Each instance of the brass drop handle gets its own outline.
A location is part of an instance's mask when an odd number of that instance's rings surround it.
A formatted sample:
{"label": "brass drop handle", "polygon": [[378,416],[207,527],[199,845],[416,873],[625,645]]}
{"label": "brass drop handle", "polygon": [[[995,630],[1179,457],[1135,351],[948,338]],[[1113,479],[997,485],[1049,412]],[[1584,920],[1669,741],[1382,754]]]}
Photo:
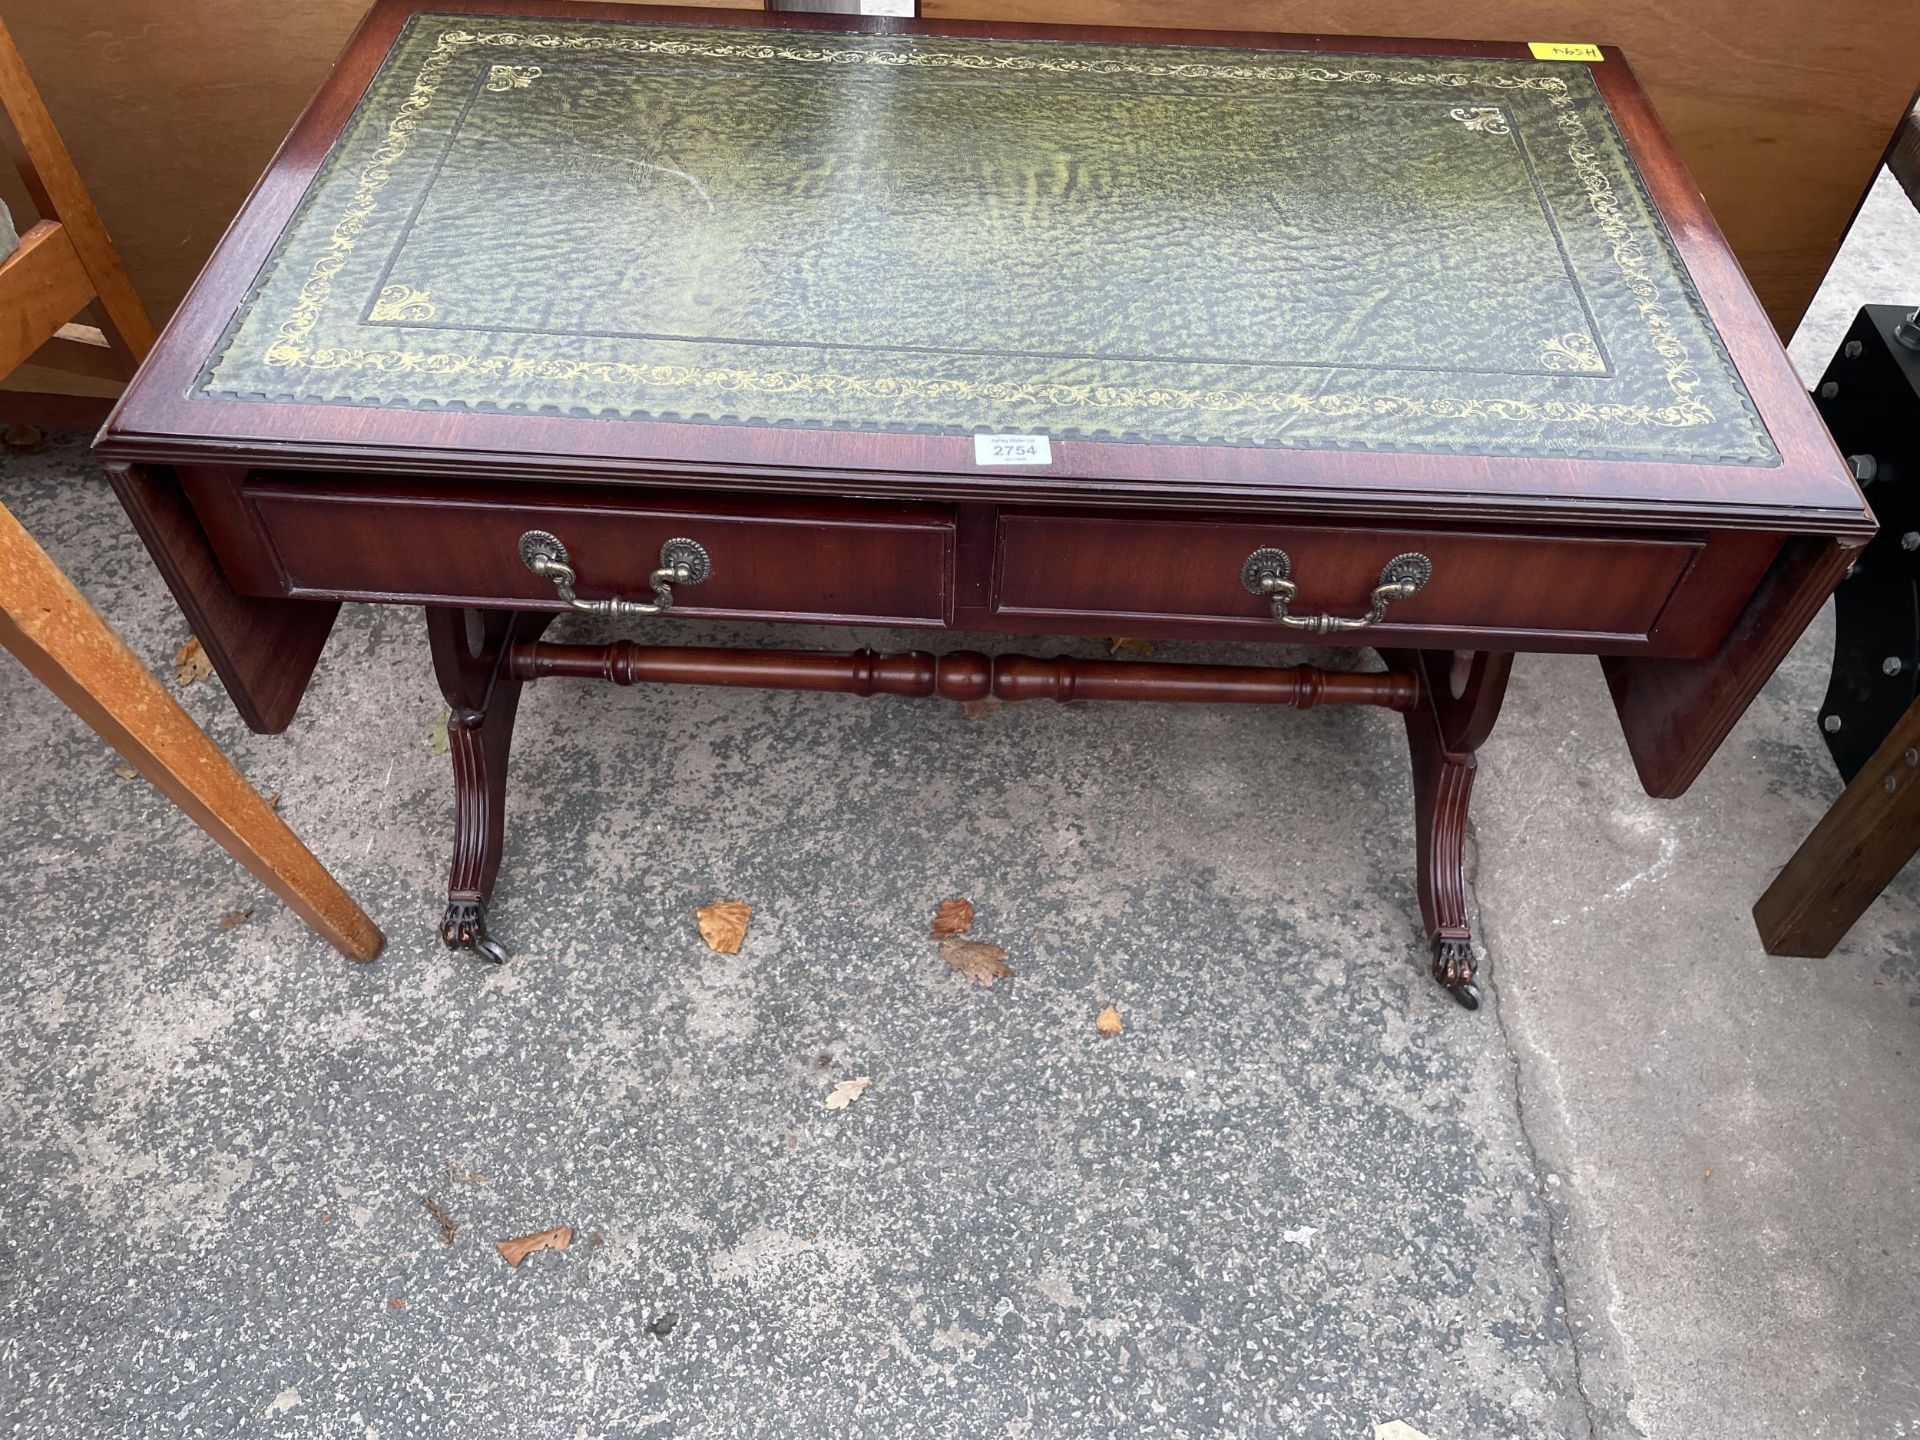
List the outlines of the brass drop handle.
{"label": "brass drop handle", "polygon": [[1291,577],[1292,562],[1284,550],[1261,547],[1248,556],[1241,569],[1241,584],[1251,593],[1270,598],[1272,618],[1289,628],[1322,634],[1363,630],[1383,620],[1390,602],[1416,595],[1431,579],[1433,564],[1426,555],[1413,551],[1397,555],[1386,563],[1372,592],[1369,612],[1363,617],[1340,617],[1325,613],[1303,618],[1287,613],[1298,591]]}
{"label": "brass drop handle", "polygon": [[578,612],[618,618],[657,615],[670,610],[674,602],[672,584],[695,586],[705,581],[711,573],[710,556],[700,544],[688,538],[669,539],[661,548],[659,566],[652,573],[650,582],[655,598],[653,603],[628,600],[617,597],[589,601],[579,599],[574,591],[577,576],[564,543],[547,531],[531,530],[522,534],[517,545],[522,561],[530,571],[551,581],[561,599]]}

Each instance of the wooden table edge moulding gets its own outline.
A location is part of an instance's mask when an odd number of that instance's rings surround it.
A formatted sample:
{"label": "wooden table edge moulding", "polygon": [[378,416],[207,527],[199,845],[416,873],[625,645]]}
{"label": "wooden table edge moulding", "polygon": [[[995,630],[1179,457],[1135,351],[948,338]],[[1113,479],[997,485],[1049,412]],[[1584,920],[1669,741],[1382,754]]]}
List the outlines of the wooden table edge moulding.
{"label": "wooden table edge moulding", "polygon": [[[523,685],[546,676],[937,697],[1381,706],[1403,717],[1414,779],[1418,900],[1437,980],[1469,1007],[1479,1000],[1461,857],[1476,754],[1495,724],[1515,651],[1596,654],[1646,792],[1684,793],[1834,586],[1875,522],[1621,53],[1542,61],[1528,45],[633,9],[560,0],[378,0],[260,182],[97,441],[121,497],[250,726],[287,726],[343,600],[423,605],[450,722],[457,816],[443,940],[503,960],[485,913],[501,858],[508,747]],[[1374,645],[1386,672],[1055,658],[681,647],[656,642],[681,616],[1054,634]],[[539,144],[516,176],[589,229],[600,209],[639,205],[601,245],[469,261],[501,153]],[[871,332],[868,312],[950,261],[1022,274],[996,250],[1039,228],[1063,257],[1028,293],[954,293],[934,323],[900,301]],[[1466,253],[1423,251],[1421,212],[1474,194],[1500,217],[1475,243],[1540,281],[1509,282],[1521,339],[1453,307],[1504,278]],[[1154,226],[1182,241],[1142,255],[1090,220],[1148,193],[1096,127],[1153,115]],[[558,613],[645,617],[648,643],[562,644],[541,639]],[[1200,350],[1248,305],[1193,290],[1167,253],[1228,296],[1256,280],[1286,312]],[[870,222],[897,247],[943,244],[910,264],[869,266],[846,231]],[[1271,269],[1216,261],[1194,215],[1287,262]],[[606,307],[693,253],[702,268],[645,293],[664,319]],[[533,273],[598,279],[515,311]],[[855,261],[886,278],[871,305],[831,281]],[[952,163],[920,155],[912,117],[935,117]],[[798,277],[779,305],[738,307],[730,296]],[[1426,188],[1422,165],[1464,165],[1464,188]],[[777,94],[781,125],[742,141],[764,96]],[[1336,233],[1360,191],[1380,219]],[[672,215],[673,243],[636,234],[652,215]],[[1332,279],[1366,292],[1329,315]],[[1292,167],[1268,185],[1261,145]]]}

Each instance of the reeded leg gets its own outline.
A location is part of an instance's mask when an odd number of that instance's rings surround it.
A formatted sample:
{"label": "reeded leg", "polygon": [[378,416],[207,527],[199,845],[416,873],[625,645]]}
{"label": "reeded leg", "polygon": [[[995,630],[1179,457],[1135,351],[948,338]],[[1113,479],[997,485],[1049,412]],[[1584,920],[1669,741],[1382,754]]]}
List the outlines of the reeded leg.
{"label": "reeded leg", "polygon": [[1480,1002],[1463,871],[1466,820],[1476,765],[1474,752],[1489,736],[1504,696],[1512,655],[1477,652],[1390,652],[1385,657],[1394,668],[1413,668],[1421,677],[1421,704],[1405,715],[1414,788],[1417,849],[1417,889],[1424,927],[1431,947],[1433,977],[1470,1010]]}
{"label": "reeded leg", "polygon": [[455,832],[446,911],[441,924],[441,938],[450,949],[471,949],[494,963],[504,963],[508,952],[488,934],[486,911],[503,853],[507,767],[521,683],[508,674],[503,662],[509,640],[537,637],[553,617],[519,612],[429,607],[426,613],[436,673],[451,710],[447,727],[455,786]]}
{"label": "reeded leg", "polygon": [[1474,983],[1476,967],[1465,894],[1463,869],[1465,828],[1475,767],[1474,756],[1447,755],[1429,726],[1407,717],[1414,783],[1417,850],[1417,888],[1422,918],[1431,948],[1433,977],[1469,1008],[1477,1008],[1480,993]]}

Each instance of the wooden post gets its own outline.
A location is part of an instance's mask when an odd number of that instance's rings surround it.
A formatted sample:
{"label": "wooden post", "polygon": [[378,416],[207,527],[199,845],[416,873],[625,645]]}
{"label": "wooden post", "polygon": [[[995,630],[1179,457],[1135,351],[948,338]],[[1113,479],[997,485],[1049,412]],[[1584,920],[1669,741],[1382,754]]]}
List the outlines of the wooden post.
{"label": "wooden post", "polygon": [[1753,914],[1766,950],[1771,955],[1823,958],[1831,953],[1858,919],[1920,848],[1920,701],[1914,702],[1755,905]]}
{"label": "wooden post", "polygon": [[44,684],[329,943],[354,960],[373,960],[385,937],[213,742],[209,739],[4,507],[0,507],[0,643],[15,654]]}

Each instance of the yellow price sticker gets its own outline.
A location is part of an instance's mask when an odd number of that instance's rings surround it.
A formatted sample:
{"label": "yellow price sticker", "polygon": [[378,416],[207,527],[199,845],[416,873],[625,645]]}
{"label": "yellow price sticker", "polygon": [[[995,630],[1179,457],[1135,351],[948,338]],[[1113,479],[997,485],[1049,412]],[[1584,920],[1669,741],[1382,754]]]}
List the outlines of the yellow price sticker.
{"label": "yellow price sticker", "polygon": [[1574,43],[1528,42],[1533,59],[1554,61],[1601,62],[1605,58],[1600,48],[1592,44]]}

